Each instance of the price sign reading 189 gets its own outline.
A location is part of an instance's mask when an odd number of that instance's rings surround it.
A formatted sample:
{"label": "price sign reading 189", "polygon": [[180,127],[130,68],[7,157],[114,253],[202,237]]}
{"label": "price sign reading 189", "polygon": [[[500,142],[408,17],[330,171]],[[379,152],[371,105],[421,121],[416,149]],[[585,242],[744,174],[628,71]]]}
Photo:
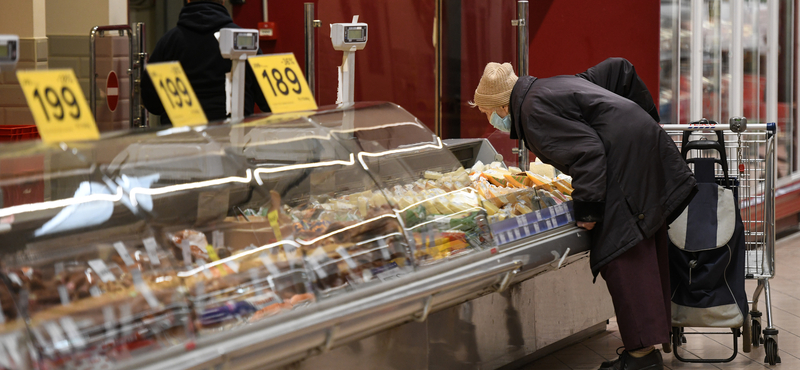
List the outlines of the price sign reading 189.
{"label": "price sign reading 189", "polygon": [[17,76],[40,135],[45,143],[82,140],[95,140],[99,138],[99,133],[94,118],[75,75],[74,71],[67,69],[53,69],[51,70],[22,70],[17,72]]}
{"label": "price sign reading 189", "polygon": [[161,102],[163,106],[174,126],[198,125],[207,123],[207,118],[179,62],[152,63],[147,65],[146,70],[150,76]]}
{"label": "price sign reading 189", "polygon": [[293,54],[289,53],[258,56],[248,58],[264,95],[273,113],[279,113],[309,110],[314,110],[318,108],[301,70]]}

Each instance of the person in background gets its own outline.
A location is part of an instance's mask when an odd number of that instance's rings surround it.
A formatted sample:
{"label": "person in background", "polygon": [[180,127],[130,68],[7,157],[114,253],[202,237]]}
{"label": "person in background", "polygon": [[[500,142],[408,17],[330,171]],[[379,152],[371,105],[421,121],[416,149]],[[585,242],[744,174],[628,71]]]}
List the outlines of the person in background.
{"label": "person in background", "polygon": [[[222,28],[242,28],[234,23],[224,5],[225,0],[189,0],[182,9],[176,27],[167,32],[158,42],[149,58],[149,63],[172,61],[179,61],[183,68],[208,120],[212,121],[225,119],[228,115],[226,91],[226,73],[231,72],[232,62],[222,57],[219,48],[219,43],[215,34]],[[263,112],[269,112],[269,108],[249,64],[246,68],[245,99],[245,115],[253,114],[255,102]],[[161,116],[162,125],[170,123],[150,77],[144,72],[142,82],[142,99],[145,106],[151,113]]]}
{"label": "person in background", "polygon": [[663,369],[663,359],[655,344],[669,343],[671,312],[667,227],[683,210],[697,191],[694,177],[673,141],[659,125],[659,117],[651,96],[630,62],[620,58],[611,58],[579,74],[539,79],[531,76],[516,77],[510,64],[488,63],[475,91],[474,103],[496,129],[510,133],[511,139],[524,139],[527,148],[540,159],[572,177],[574,214],[578,226],[591,231],[590,264],[593,276],[602,275],[611,295],[625,349],[616,360],[601,364],[600,370]]}

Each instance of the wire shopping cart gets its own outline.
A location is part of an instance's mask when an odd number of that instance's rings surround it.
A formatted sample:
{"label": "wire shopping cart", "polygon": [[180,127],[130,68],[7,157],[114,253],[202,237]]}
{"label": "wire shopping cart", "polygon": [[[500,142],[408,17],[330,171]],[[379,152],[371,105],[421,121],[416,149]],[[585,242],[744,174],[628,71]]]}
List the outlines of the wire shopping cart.
{"label": "wire shopping cart", "polygon": [[[776,127],[775,123],[761,124],[748,124],[744,118],[733,117],[726,126],[705,119],[687,124],[674,124],[662,125],[680,149],[683,143],[684,132],[692,132],[692,140],[704,140],[717,137],[720,130],[724,138],[726,159],[731,177],[735,178],[740,214],[744,225],[745,251],[744,278],[757,280],[757,287],[748,303],[750,307],[749,318],[745,318],[742,332],[744,352],[749,352],[751,345],[756,348],[763,343],[766,355],[764,362],[774,365],[780,362],[777,337],[778,332],[773,323],[769,280],[775,276],[774,248],[775,244],[775,201],[776,155],[775,151]],[[767,325],[762,332],[762,314],[758,309],[758,300],[763,291],[765,301]],[[672,350],[686,340],[683,331],[673,330]],[[695,151],[692,155],[699,158],[721,158],[715,151]],[[735,354],[728,359],[718,360],[685,360],[689,362],[726,362],[735,358]],[[721,169],[717,169],[717,177],[723,176]],[[719,332],[695,334],[720,334]],[[734,336],[738,334],[738,329],[734,329]]]}

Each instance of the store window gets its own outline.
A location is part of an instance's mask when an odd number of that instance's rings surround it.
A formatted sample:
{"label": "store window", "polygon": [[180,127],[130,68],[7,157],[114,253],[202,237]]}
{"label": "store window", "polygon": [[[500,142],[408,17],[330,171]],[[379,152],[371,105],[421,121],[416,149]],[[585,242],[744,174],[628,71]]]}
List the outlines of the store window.
{"label": "store window", "polygon": [[[776,122],[779,128],[777,154],[778,178],[798,174],[796,113],[792,103],[795,90],[794,82],[794,6],[792,0],[703,0],[698,3],[684,0],[661,0],[660,100],[661,123],[687,123],[702,117],[725,124],[731,116],[742,115],[752,123]],[[732,77],[738,67],[743,71],[741,88],[732,85]],[[700,94],[692,95],[692,78],[695,74],[703,81],[694,88]],[[702,58],[701,67],[692,74],[692,58]],[[777,26],[777,37],[772,41],[769,36],[769,26]],[[735,43],[734,32],[741,29],[741,43]],[[695,23],[701,31],[699,37],[693,33]],[[775,77],[768,78],[770,69],[776,69]],[[770,55],[770,45],[775,45],[777,52]],[[737,12],[741,13],[740,24],[736,19]],[[693,43],[699,42],[700,46],[695,50]],[[740,63],[734,63],[737,57],[742,59]]]}

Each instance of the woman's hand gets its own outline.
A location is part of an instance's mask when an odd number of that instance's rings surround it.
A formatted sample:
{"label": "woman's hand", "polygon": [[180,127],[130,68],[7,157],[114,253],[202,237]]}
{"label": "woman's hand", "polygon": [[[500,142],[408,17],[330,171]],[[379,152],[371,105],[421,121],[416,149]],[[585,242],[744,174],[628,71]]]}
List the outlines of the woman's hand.
{"label": "woman's hand", "polygon": [[587,230],[592,230],[594,227],[596,223],[597,222],[586,222],[578,221],[577,224],[577,226],[583,228]]}

